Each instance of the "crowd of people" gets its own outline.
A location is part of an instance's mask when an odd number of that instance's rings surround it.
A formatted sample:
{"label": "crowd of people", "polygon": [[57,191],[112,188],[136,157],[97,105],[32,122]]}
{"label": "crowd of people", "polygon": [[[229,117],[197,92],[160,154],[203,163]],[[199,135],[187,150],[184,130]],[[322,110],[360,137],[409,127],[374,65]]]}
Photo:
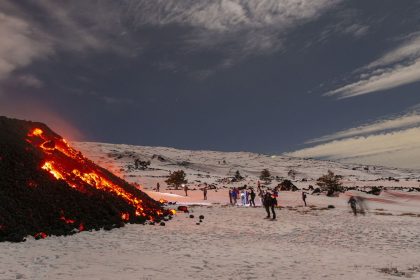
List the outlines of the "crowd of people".
{"label": "crowd of people", "polygon": [[[276,220],[275,208],[278,204],[277,197],[279,196],[279,192],[277,187],[272,190],[263,190],[258,181],[257,190],[257,194],[252,187],[245,185],[241,187],[236,187],[230,188],[228,192],[230,205],[235,206],[241,206],[256,207],[255,200],[258,194],[260,205],[264,207],[266,211],[267,215],[265,219]],[[364,215],[367,208],[365,201],[363,197],[355,196],[351,196],[348,202],[355,216],[359,213]],[[302,191],[301,197],[305,207],[307,206],[307,193],[304,191]],[[207,201],[207,190],[208,192],[207,184],[205,184],[204,188],[200,189],[203,191],[203,199]],[[182,185],[186,196],[188,196],[188,188],[186,185]],[[158,192],[160,191],[160,185],[158,182],[155,190]]]}
{"label": "crowd of people", "polygon": [[267,213],[266,219],[276,220],[275,208],[278,204],[277,200],[278,194],[278,190],[276,187],[273,191],[267,190],[263,190],[258,183],[257,189],[257,193],[253,190],[255,189],[246,185],[239,188],[235,187],[229,190],[229,200],[231,205],[247,206],[252,207],[256,207],[255,199],[258,195],[260,201],[260,205],[264,207]]}

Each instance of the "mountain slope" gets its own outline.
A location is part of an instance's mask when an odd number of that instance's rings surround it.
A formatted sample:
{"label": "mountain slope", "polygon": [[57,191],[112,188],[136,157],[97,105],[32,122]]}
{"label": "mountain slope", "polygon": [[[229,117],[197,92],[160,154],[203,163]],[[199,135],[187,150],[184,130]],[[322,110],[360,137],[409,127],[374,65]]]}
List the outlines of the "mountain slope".
{"label": "mountain slope", "polygon": [[[294,158],[285,156],[273,156],[244,152],[192,151],[161,147],[151,147],[85,142],[73,143],[96,162],[112,170],[132,182],[143,184],[147,187],[153,187],[156,182],[163,182],[165,177],[172,171],[182,169],[186,172],[190,182],[216,184],[221,185],[238,170],[246,178],[243,183],[256,184],[262,169],[268,168],[274,178],[273,185],[284,178],[288,178],[303,185],[308,185],[324,174],[330,169],[336,173],[344,176],[345,181],[352,184],[373,184],[388,183],[391,176],[397,180],[405,179],[410,185],[417,184],[419,174],[414,170],[409,170],[375,166],[369,166],[350,164],[344,164],[327,161]],[[150,167],[145,170],[137,170],[133,167],[136,159],[143,161],[150,161]],[[293,179],[288,174],[290,170],[294,170],[296,174]],[[392,178],[391,182],[395,182]]]}

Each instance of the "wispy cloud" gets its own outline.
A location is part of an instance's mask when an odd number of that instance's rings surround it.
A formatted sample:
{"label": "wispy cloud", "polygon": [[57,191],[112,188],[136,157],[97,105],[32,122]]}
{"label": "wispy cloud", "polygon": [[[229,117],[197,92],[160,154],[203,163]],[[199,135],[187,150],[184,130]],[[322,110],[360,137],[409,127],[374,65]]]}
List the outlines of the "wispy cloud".
{"label": "wispy cloud", "polygon": [[39,88],[43,87],[44,83],[36,77],[32,75],[26,74],[22,75],[18,75],[15,80],[14,82],[20,85],[21,86],[32,88]]}
{"label": "wispy cloud", "polygon": [[288,153],[291,156],[309,158],[316,158],[346,162],[366,164],[372,164],[395,167],[416,168],[420,168],[420,163],[418,159],[420,156],[420,143],[418,140],[420,136],[420,114],[417,110],[404,115],[374,122],[339,132],[306,142],[310,144],[325,142],[311,147]]}
{"label": "wispy cloud", "polygon": [[261,0],[250,1],[238,0],[205,1],[188,0],[184,1],[159,0],[155,1],[129,1],[129,9],[135,25],[140,26],[151,24],[158,26],[164,26],[174,24],[196,28],[190,35],[189,42],[195,46],[210,47],[228,43],[234,45],[234,50],[243,54],[253,52],[261,53],[276,50],[281,46],[286,32],[291,29],[304,23],[315,19],[336,5],[341,0],[285,0],[281,1]]}
{"label": "wispy cloud", "polygon": [[420,126],[420,114],[416,112],[412,112],[398,117],[381,120],[368,124],[342,131],[329,135],[324,136],[316,139],[310,140],[305,143],[310,144],[329,141],[350,137],[359,136],[383,132],[394,130],[399,130],[406,129],[411,127]]}
{"label": "wispy cloud", "polygon": [[355,71],[358,75],[356,81],[340,87],[334,90],[327,92],[326,95],[331,96],[337,96],[340,98],[347,98],[375,92],[390,89],[420,81],[420,34],[417,32],[408,35],[404,41],[399,46],[388,52],[378,59],[363,67]]}
{"label": "wispy cloud", "polygon": [[304,149],[287,154],[294,157],[312,158],[317,158],[329,160],[337,160],[343,162],[366,164],[372,164],[386,166],[405,168],[415,168],[420,169],[420,163],[418,159],[420,156],[420,144],[418,140],[420,136],[420,128],[416,127],[400,131],[364,137],[355,137],[326,143],[310,148]]}

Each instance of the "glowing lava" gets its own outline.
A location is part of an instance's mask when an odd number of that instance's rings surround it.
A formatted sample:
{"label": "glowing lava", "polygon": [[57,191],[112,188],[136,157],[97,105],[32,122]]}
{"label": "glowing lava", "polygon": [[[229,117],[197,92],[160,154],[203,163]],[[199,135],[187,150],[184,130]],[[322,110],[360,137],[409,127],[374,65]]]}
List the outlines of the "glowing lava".
{"label": "glowing lava", "polygon": [[64,179],[60,172],[53,168],[53,163],[51,162],[45,162],[43,166],[41,168],[49,172],[58,180],[60,179]]}
{"label": "glowing lava", "polygon": [[162,209],[157,202],[147,198],[147,203],[142,199],[145,195],[134,187],[128,184],[124,181],[114,176],[107,171],[101,168],[86,158],[79,152],[70,147],[66,140],[51,132],[43,130],[39,128],[35,128],[27,134],[27,141],[37,148],[43,153],[45,160],[41,168],[47,171],[51,174],[58,180],[63,180],[70,186],[81,192],[87,192],[91,187],[112,194],[121,198],[134,208],[131,216],[130,213],[121,213],[121,219],[128,222],[133,216],[142,217],[151,220],[173,213]]}

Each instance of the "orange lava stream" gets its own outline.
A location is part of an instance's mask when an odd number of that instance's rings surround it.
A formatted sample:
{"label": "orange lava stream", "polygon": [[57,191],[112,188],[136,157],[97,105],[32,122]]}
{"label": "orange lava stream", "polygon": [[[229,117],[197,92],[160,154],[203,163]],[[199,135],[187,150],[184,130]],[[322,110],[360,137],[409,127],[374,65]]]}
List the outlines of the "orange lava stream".
{"label": "orange lava stream", "polygon": [[[38,128],[34,128],[28,135],[28,142],[40,148],[49,160],[46,161],[41,168],[49,172],[58,180],[64,180],[72,187],[81,190],[82,188],[78,186],[80,184],[80,180],[97,189],[103,190],[114,194],[122,198],[134,207],[136,216],[140,216],[147,217],[147,216],[142,205],[142,200],[137,198],[134,194],[130,193],[120,186],[108,180],[99,174],[101,171],[97,170],[93,170],[91,162],[84,158],[82,154],[70,147],[65,139],[48,139],[44,132]],[[64,158],[62,161],[56,161],[61,157],[54,154],[57,151],[71,159]],[[122,213],[121,216],[122,220],[129,221],[129,213]],[[77,169],[76,166],[83,166],[84,171]],[[159,215],[163,215],[162,211],[158,210],[155,212]],[[153,220],[153,216],[149,216],[148,219]],[[80,165],[77,165],[72,161],[76,161]]]}

